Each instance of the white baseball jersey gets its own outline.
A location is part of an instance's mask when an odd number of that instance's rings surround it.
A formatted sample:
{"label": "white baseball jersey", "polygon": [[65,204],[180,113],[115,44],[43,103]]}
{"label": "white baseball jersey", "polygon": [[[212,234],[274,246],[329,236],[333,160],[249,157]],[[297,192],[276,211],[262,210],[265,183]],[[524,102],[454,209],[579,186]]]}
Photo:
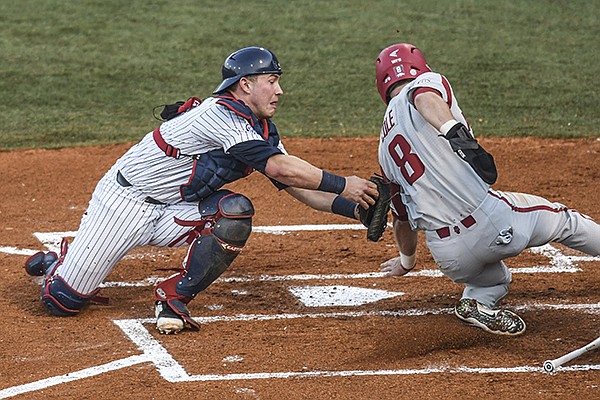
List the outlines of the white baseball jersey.
{"label": "white baseball jersey", "polygon": [[600,226],[590,218],[564,206],[534,195],[493,190],[474,171],[469,165],[455,154],[447,140],[421,116],[412,103],[414,90],[436,90],[449,106],[454,119],[468,126],[449,84],[441,74],[430,72],[421,75],[407,85],[390,102],[385,114],[380,136],[379,161],[384,175],[399,187],[402,202],[412,228],[425,231],[427,245],[441,271],[452,280],[465,285],[463,297],[472,298],[492,308],[507,294],[512,275],[503,260],[517,255],[526,248],[553,242],[558,242],[591,255],[600,255]]}
{"label": "white baseball jersey", "polygon": [[392,99],[386,111],[380,137],[379,152],[379,161],[383,172],[388,179],[401,185],[402,189],[401,196],[407,210],[409,220],[414,229],[432,230],[449,225],[466,217],[481,203],[487,192],[489,186],[478,176],[470,166],[453,152],[448,141],[432,126],[425,120],[412,104],[414,91],[419,88],[429,88],[439,92],[448,105],[455,119],[468,126],[447,79],[438,73],[429,72],[421,75],[404,87],[400,93]]}
{"label": "white baseball jersey", "polygon": [[[180,186],[188,181],[194,169],[195,161],[189,157],[175,158],[167,156],[154,141],[152,131],[120,158],[98,183],[79,228],[62,264],[58,266],[54,274],[63,278],[66,283],[79,293],[85,295],[94,291],[124,256],[134,247],[150,245],[162,247],[186,245],[185,240],[173,242],[190,231],[190,227],[176,224],[175,218],[182,220],[198,220],[200,216],[197,203],[186,202],[181,199]],[[249,124],[247,120],[225,107],[216,103],[217,98],[208,98],[200,105],[162,124],[159,130],[166,142],[180,149],[183,154],[199,154],[221,148],[226,152],[232,145],[251,140],[265,140]],[[118,171],[124,176],[131,186],[124,186],[117,181]],[[148,203],[148,196],[165,204]],[[280,141],[277,148],[287,155]]]}

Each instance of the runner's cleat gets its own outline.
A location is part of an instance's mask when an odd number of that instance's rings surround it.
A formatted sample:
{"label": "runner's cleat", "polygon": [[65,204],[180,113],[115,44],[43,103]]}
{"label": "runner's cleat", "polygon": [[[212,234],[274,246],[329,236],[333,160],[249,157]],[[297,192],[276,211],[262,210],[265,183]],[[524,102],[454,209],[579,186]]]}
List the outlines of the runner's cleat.
{"label": "runner's cleat", "polygon": [[514,336],[522,334],[526,328],[525,322],[516,314],[508,310],[502,309],[493,310],[485,306],[473,299],[464,298],[459,301],[455,307],[455,315],[462,320],[472,325],[479,327],[488,332],[501,335],[512,335]]}

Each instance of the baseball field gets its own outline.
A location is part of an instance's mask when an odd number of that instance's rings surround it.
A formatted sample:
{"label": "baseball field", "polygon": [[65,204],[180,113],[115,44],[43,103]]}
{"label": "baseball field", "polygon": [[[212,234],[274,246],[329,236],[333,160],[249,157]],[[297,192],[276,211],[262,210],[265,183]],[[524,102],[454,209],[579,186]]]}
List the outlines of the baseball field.
{"label": "baseball field", "polygon": [[186,249],[136,248],[114,269],[102,286],[101,294],[109,298],[108,304],[92,304],[75,318],[50,317],[39,302],[40,282],[23,273],[23,261],[38,250],[56,250],[62,237],[72,239],[98,180],[129,147],[160,123],[152,118],[152,107],[192,96],[208,97],[219,81],[221,62],[232,50],[259,43],[276,51],[284,70],[282,100],[275,119],[287,151],[336,174],[368,176],[377,171],[377,143],[383,108],[374,84],[374,58],[383,47],[395,42],[412,42],[422,48],[432,68],[447,75],[481,143],[495,156],[499,174],[496,189],[537,194],[599,219],[600,140],[597,81],[600,69],[597,63],[600,5],[592,1],[425,1],[413,3],[401,1],[240,1],[222,2],[92,1],[27,0],[0,3],[0,89],[0,107],[5,118],[0,127],[0,272],[0,302],[5,320],[0,339],[0,399],[499,399],[600,399],[600,349],[591,351],[557,368],[554,374],[544,372],[543,363],[578,349],[600,336],[600,260],[555,244],[531,249],[507,262],[513,273],[513,285],[502,305],[519,313],[527,323],[527,331],[520,337],[500,337],[463,324],[451,312],[463,289],[440,274],[421,235],[416,269],[404,277],[386,278],[379,271],[379,263],[398,255],[390,229],[377,244],[365,240],[366,230],[342,217],[313,211],[275,188],[258,172],[227,187],[250,197],[257,211],[248,245],[222,277],[189,304],[191,313],[201,325],[201,331],[167,336],[158,334],[154,326],[152,287],[180,266]]}

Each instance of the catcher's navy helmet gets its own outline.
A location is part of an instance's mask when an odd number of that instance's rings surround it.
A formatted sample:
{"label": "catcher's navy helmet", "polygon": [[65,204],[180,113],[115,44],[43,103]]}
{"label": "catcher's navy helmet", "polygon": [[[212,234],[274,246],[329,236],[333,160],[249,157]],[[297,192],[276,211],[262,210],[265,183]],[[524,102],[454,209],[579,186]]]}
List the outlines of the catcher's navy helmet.
{"label": "catcher's navy helmet", "polygon": [[222,67],[222,82],[214,91],[214,93],[221,93],[245,76],[260,74],[281,74],[282,70],[276,56],[270,50],[260,47],[253,46],[240,49],[228,56]]}

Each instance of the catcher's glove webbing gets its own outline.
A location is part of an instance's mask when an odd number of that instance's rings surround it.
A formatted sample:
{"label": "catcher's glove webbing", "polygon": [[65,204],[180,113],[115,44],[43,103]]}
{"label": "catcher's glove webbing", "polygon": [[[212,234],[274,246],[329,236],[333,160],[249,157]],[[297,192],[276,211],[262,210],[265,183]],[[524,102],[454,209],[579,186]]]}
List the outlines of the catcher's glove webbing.
{"label": "catcher's glove webbing", "polygon": [[368,179],[377,185],[379,196],[375,203],[365,210],[362,206],[358,205],[358,209],[361,223],[367,227],[367,239],[374,242],[378,241],[382,236],[387,225],[387,219],[390,208],[391,195],[390,194],[390,182],[379,176],[375,175]]}

